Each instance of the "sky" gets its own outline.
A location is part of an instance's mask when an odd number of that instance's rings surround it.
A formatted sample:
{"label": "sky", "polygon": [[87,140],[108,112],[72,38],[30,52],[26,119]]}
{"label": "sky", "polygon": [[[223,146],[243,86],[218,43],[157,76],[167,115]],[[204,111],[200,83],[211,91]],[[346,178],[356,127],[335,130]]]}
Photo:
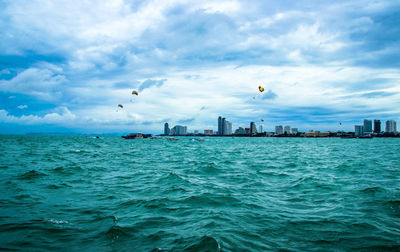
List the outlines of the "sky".
{"label": "sky", "polygon": [[[21,134],[33,132],[97,133],[122,133],[129,132],[162,133],[165,121],[171,126],[186,125],[189,131],[209,129],[217,130],[217,119],[220,115],[232,122],[233,128],[246,127],[253,121],[272,132],[275,125],[289,125],[302,131],[315,130],[354,130],[354,124],[362,124],[363,119],[400,120],[400,0],[381,1],[369,0],[321,1],[306,0],[290,1],[261,0],[197,1],[168,0],[152,1],[122,0],[107,1],[57,0],[0,0],[0,134]],[[266,90],[261,93],[257,90],[260,85]],[[131,94],[132,90],[138,91],[138,97]],[[125,107],[118,110],[118,104]]]}

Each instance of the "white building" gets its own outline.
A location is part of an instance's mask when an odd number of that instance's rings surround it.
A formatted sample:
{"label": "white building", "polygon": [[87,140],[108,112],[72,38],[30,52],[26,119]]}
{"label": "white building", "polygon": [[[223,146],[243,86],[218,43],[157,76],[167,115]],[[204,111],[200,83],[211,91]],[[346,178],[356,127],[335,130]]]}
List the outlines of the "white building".
{"label": "white building", "polygon": [[386,123],[385,132],[394,133],[398,132],[397,131],[396,126],[396,121],[392,120],[390,120],[386,121]]}
{"label": "white building", "polygon": [[229,121],[225,120],[223,126],[224,126],[223,133],[224,131],[224,135],[232,135],[232,123]]}
{"label": "white building", "polygon": [[186,135],[187,133],[187,126],[186,126],[177,125],[173,127],[170,132],[170,135]]}

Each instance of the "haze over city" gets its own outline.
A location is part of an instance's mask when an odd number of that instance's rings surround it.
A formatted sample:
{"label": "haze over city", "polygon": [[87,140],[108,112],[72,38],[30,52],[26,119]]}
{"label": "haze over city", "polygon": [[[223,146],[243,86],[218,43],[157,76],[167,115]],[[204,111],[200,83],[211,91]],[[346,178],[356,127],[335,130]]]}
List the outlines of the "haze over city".
{"label": "haze over city", "polygon": [[[399,19],[400,1],[374,1],[370,0],[324,2],[296,1],[104,1],[2,1],[0,5],[0,133],[59,132],[94,133],[137,132],[162,133],[164,123],[187,125],[190,130],[216,129],[216,118],[222,114],[232,122],[234,128],[262,119],[265,131],[274,131],[275,125],[291,125],[303,131],[313,130],[339,130],[351,130],[364,119],[400,120],[400,36]],[[266,89],[261,94],[258,90],[259,84]],[[138,96],[132,96],[131,90],[138,90]],[[117,104],[122,104],[124,108],[118,109]]]}

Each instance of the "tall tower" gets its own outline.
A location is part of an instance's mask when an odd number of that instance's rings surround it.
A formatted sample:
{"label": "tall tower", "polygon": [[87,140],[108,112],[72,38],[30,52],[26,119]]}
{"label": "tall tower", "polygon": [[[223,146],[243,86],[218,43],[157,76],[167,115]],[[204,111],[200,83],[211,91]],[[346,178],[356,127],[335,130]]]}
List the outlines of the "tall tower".
{"label": "tall tower", "polygon": [[226,119],[224,118],[222,118],[221,133],[220,135],[225,135],[226,127]]}
{"label": "tall tower", "polygon": [[170,134],[170,130],[169,125],[170,124],[166,123],[164,125],[164,135],[169,135]]}
{"label": "tall tower", "polygon": [[222,118],[220,115],[218,118],[218,130],[217,134],[220,135],[222,135]]}
{"label": "tall tower", "polygon": [[251,122],[250,125],[250,134],[252,135],[256,135],[257,133],[256,124],[253,122]]}
{"label": "tall tower", "polygon": [[374,133],[380,133],[381,131],[381,121],[379,120],[374,120]]}
{"label": "tall tower", "polygon": [[385,132],[394,133],[396,133],[397,129],[396,128],[396,121],[392,120],[388,120],[387,119],[386,124]]}
{"label": "tall tower", "polygon": [[363,123],[364,129],[364,133],[372,133],[372,121],[370,120],[364,119],[364,125]]}

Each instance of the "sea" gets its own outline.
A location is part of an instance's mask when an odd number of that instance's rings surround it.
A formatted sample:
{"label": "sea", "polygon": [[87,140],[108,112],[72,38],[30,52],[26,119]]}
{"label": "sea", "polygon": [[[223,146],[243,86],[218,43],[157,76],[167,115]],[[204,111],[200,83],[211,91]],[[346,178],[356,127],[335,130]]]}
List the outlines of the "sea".
{"label": "sea", "polygon": [[189,137],[182,137],[177,141],[162,139],[139,139],[127,140],[117,136],[92,137],[85,136],[1,135],[0,140],[0,250],[47,251],[400,251],[400,138],[352,139],[328,138],[267,138],[204,137],[204,141],[194,141]]}

